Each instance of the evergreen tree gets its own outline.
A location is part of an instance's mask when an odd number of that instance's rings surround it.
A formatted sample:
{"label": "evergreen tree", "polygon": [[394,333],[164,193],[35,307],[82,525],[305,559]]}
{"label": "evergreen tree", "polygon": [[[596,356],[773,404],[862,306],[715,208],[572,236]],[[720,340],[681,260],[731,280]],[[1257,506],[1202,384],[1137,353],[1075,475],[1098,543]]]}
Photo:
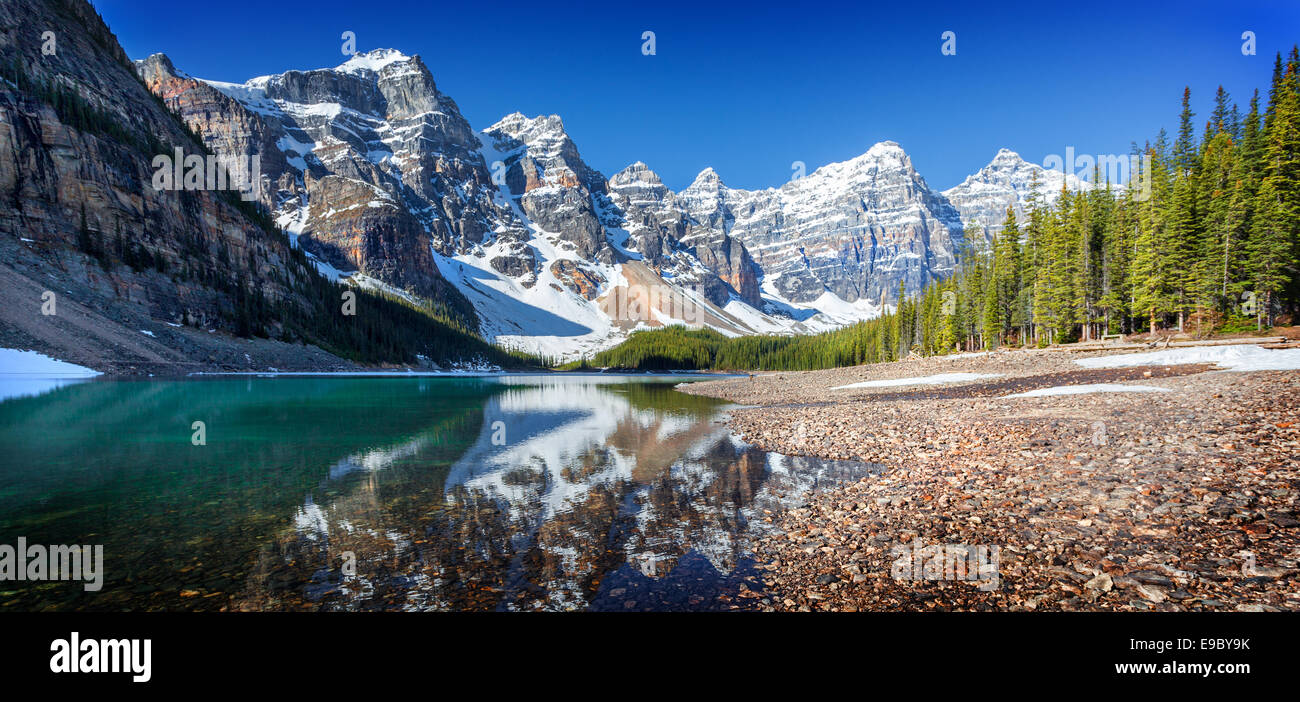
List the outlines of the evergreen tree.
{"label": "evergreen tree", "polygon": [[1191,291],[1194,302],[1202,316],[1218,311],[1227,293],[1229,267],[1233,257],[1232,247],[1238,242],[1232,233],[1235,227],[1233,205],[1234,186],[1232,182],[1234,173],[1240,177],[1231,136],[1226,131],[1219,131],[1207,142],[1198,167],[1197,200],[1200,205],[1200,227],[1201,237],[1193,266]]}
{"label": "evergreen tree", "polygon": [[1203,142],[1207,141],[1220,132],[1226,132],[1231,135],[1234,128],[1232,120],[1228,94],[1221,84],[1217,89],[1215,99],[1215,106],[1210,119],[1207,123]]}
{"label": "evergreen tree", "polygon": [[1195,164],[1196,158],[1196,147],[1192,122],[1194,114],[1190,107],[1190,87],[1185,87],[1182,99],[1182,108],[1180,114],[1178,135],[1174,144],[1173,163],[1176,174],[1189,172]]}

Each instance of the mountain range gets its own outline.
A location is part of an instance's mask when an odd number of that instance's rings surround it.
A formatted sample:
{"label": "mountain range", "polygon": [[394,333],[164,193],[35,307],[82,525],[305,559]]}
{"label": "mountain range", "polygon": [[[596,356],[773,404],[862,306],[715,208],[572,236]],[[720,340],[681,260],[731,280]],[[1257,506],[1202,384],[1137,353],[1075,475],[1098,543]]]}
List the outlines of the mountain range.
{"label": "mountain range", "polygon": [[506,345],[568,358],[613,345],[633,329],[682,321],[712,327],[728,335],[819,331],[875,316],[895,299],[900,282],[909,293],[951,273],[959,261],[969,223],[985,242],[1000,227],[1008,205],[1022,209],[1035,176],[1045,201],[1051,201],[1065,180],[1072,189],[1085,187],[1078,179],[1031,164],[1005,149],[960,185],[939,193],[928,186],[898,143],[881,141],[851,160],[829,164],[776,188],[754,191],[731,188],[710,168],[679,193],[669,190],[647,164],[639,161],[608,177],[587,165],[560,117],[512,114],[481,130],[474,130],[419,57],[382,49],[354,55],[336,67],[257,77],[239,85],[191,78],[160,53],[136,63],[141,77],[217,154],[261,155],[262,175],[258,198],[329,275],[455,306],[468,301],[486,338]]}
{"label": "mountain range", "polygon": [[[431,334],[455,348],[460,328],[508,348],[570,360],[613,345],[637,329],[679,323],[711,327],[726,335],[812,333],[873,317],[895,302],[900,285],[908,295],[954,271],[966,249],[992,240],[1009,206],[1022,212],[1034,182],[1045,202],[1086,184],[1002,149],[987,166],[945,192],[931,189],[899,144],[881,141],[857,156],[765,190],[731,189],[713,169],[703,170],[688,187],[674,193],[644,161],[607,176],[586,164],[560,116],[508,115],[483,129],[472,127],[420,57],[386,48],[350,56],[336,67],[280,73],[232,83],[193,78],[162,53],[132,62],[85,0],[47,0],[33,4],[0,0],[6,72],[0,103],[0,189],[14,206],[0,214],[11,286],[36,297],[55,279],[94,323],[97,350],[80,352],[68,337],[79,329],[65,318],[39,324],[17,313],[1,319],[4,344],[49,350],[96,367],[95,356],[124,355],[134,370],[201,357],[224,366],[266,367],[265,345],[236,353],[179,330],[223,331],[315,345],[337,356],[367,361],[388,350],[410,361],[411,350],[378,340],[406,314],[386,303],[384,319],[342,334],[320,314],[331,292],[310,281],[312,274],[432,313]],[[259,162],[247,204],[211,191],[163,191],[149,187],[153,161],[173,148]],[[57,55],[44,55],[37,39],[45,23],[64,27]]]}

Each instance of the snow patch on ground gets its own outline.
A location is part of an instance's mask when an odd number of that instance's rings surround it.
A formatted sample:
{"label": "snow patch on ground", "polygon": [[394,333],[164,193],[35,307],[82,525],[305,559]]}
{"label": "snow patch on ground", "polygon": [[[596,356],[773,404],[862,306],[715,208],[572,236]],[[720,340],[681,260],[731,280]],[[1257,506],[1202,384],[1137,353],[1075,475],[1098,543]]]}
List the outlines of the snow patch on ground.
{"label": "snow patch on ground", "polygon": [[1300,349],[1265,349],[1252,344],[1226,346],[1179,348],[1150,352],[1080,359],[1075,363],[1087,368],[1110,368],[1144,366],[1160,366],[1184,364],[1214,363],[1229,371],[1242,372],[1268,370],[1300,370]]}
{"label": "snow patch on ground", "polygon": [[990,354],[990,352],[970,352],[968,353],[959,353],[950,355],[940,356],[936,357],[946,360],[955,360],[973,358],[986,356]]}
{"label": "snow patch on ground", "polygon": [[835,390],[874,387],[890,387],[914,385],[928,385],[954,383],[996,377],[1001,374],[981,374],[957,372],[909,378],[867,381],[831,388]]}
{"label": "snow patch on ground", "polygon": [[0,401],[21,397],[40,395],[68,384],[80,382],[99,375],[97,371],[77,365],[57,360],[34,351],[0,348]]}
{"label": "snow patch on ground", "polygon": [[1121,392],[1170,392],[1169,389],[1151,386],[1112,384],[1082,384],[1069,386],[1057,386],[1004,396],[1004,398],[1038,397],[1098,393]]}
{"label": "snow patch on ground", "polygon": [[99,376],[99,372],[82,366],[54,359],[34,351],[0,348],[0,375],[23,375],[29,377],[58,378],[81,378]]}

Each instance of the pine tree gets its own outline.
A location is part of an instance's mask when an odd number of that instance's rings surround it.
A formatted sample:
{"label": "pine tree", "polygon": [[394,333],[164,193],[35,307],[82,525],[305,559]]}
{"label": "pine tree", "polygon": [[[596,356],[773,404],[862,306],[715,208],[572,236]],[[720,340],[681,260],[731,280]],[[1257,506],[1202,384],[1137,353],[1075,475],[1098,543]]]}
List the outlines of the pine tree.
{"label": "pine tree", "polygon": [[1156,332],[1159,317],[1172,310],[1171,293],[1173,286],[1165,250],[1168,240],[1165,201],[1169,192],[1168,173],[1154,148],[1147,153],[1150,163],[1151,196],[1138,206],[1138,230],[1133,265],[1135,285],[1134,294],[1134,313],[1145,313],[1150,322],[1149,331]]}
{"label": "pine tree", "polygon": [[1253,94],[1250,103],[1250,107],[1241,129],[1242,135],[1241,141],[1242,159],[1250,175],[1257,181],[1260,176],[1263,159],[1263,135],[1260,122],[1258,89]]}
{"label": "pine tree", "polygon": [[1226,294],[1228,272],[1236,239],[1233,235],[1234,223],[1233,199],[1234,191],[1232,180],[1234,173],[1240,174],[1236,162],[1232,139],[1226,131],[1219,131],[1208,141],[1202,154],[1197,172],[1197,200],[1200,204],[1201,236],[1193,267],[1191,292],[1194,302],[1202,314],[1219,309]]}
{"label": "pine tree", "polygon": [[1042,184],[1035,170],[1031,176],[1025,209],[1028,219],[1025,231],[1021,258],[1022,264],[1020,275],[1020,297],[1024,324],[1033,329],[1033,342],[1037,343],[1041,329],[1037,320],[1045,313],[1045,309],[1038,301],[1038,275],[1044,263],[1045,257],[1043,234],[1044,215],[1041,188]]}
{"label": "pine tree", "polygon": [[1229,106],[1229,96],[1221,84],[1217,89],[1215,97],[1215,106],[1210,119],[1207,123],[1203,142],[1209,141],[1212,137],[1221,132],[1228,132],[1231,136],[1233,128],[1231,113]]}
{"label": "pine tree", "polygon": [[985,337],[995,337],[1000,344],[1010,336],[1013,326],[1021,324],[1020,311],[1017,304],[1020,292],[1020,275],[1021,267],[1020,232],[1013,206],[1008,206],[1002,231],[997,235],[994,242],[992,271],[985,296]]}
{"label": "pine tree", "polygon": [[904,281],[900,279],[897,294],[897,308],[895,314],[895,321],[893,337],[897,345],[894,351],[894,359],[900,359],[906,357],[910,340],[909,330],[905,322],[907,314],[907,301]]}
{"label": "pine tree", "polygon": [[[1193,303],[1193,292],[1197,287],[1196,259],[1201,237],[1201,221],[1198,207],[1196,182],[1199,159],[1192,141],[1184,142],[1184,136],[1190,137],[1191,130],[1189,123],[1191,113],[1188,103],[1189,91],[1184,91],[1179,141],[1175,151],[1176,169],[1173,175],[1172,193],[1168,203],[1166,249],[1163,254],[1170,274],[1169,280],[1173,309],[1177,315],[1178,332],[1184,331],[1185,318]],[[1184,150],[1193,149],[1190,157]]]}
{"label": "pine tree", "polygon": [[1173,164],[1176,170],[1176,174],[1189,172],[1196,163],[1196,147],[1192,122],[1192,118],[1195,114],[1190,107],[1190,87],[1185,87],[1182,100],[1182,109],[1180,114],[1178,135],[1174,144]]}
{"label": "pine tree", "polygon": [[1097,304],[1104,318],[1106,333],[1122,333],[1131,331],[1128,321],[1130,315],[1132,250],[1134,244],[1136,225],[1132,196],[1138,176],[1134,175],[1129,187],[1111,209],[1111,215],[1106,220],[1103,232],[1101,293]]}
{"label": "pine tree", "polygon": [[982,302],[982,320],[981,331],[984,341],[983,346],[990,349],[998,347],[1002,328],[999,311],[997,288],[996,281],[991,281],[984,287]]}

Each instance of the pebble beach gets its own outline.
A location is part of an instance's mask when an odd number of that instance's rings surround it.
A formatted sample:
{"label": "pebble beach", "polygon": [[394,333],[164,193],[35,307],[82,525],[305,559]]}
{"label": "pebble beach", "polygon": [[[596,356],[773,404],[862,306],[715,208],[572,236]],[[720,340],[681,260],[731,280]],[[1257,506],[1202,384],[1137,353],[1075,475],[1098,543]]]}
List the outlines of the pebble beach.
{"label": "pebble beach", "polygon": [[682,385],[683,392],[714,396],[738,403],[728,418],[733,431],[767,451],[881,463],[883,473],[818,494],[797,508],[768,517],[776,527],[757,549],[763,584],[741,594],[750,606],[768,611],[969,611],[973,610],[1274,611],[1300,609],[1300,514],[1297,510],[1300,464],[1300,348],[1274,352],[1246,345],[1211,349],[1178,349],[1145,353],[1069,352],[1053,349],[935,357],[824,371],[770,373]]}

